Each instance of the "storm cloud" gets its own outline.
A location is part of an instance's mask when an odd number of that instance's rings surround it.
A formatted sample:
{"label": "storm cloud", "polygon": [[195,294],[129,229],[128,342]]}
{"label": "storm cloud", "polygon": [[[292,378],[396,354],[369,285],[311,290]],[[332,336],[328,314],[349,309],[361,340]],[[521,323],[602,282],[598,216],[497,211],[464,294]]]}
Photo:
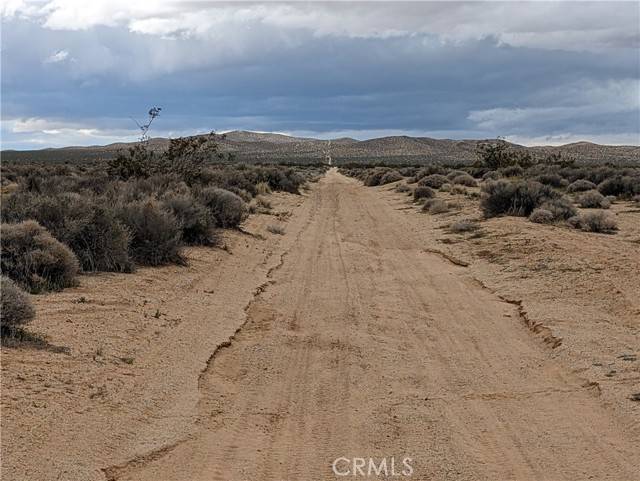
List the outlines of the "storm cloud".
{"label": "storm cloud", "polygon": [[2,127],[3,149],[104,143],[135,138],[135,126],[130,117],[141,118],[151,105],[162,105],[163,114],[152,134],[174,136],[213,130],[240,129],[283,132],[324,138],[346,135],[363,138],[392,134],[423,135],[452,138],[484,138],[502,135],[520,142],[554,144],[583,140],[621,144],[640,144],[640,73],[639,42],[640,7],[637,2],[487,3],[282,3],[150,2],[140,5],[118,1],[57,1],[43,2],[3,2],[2,57]]}

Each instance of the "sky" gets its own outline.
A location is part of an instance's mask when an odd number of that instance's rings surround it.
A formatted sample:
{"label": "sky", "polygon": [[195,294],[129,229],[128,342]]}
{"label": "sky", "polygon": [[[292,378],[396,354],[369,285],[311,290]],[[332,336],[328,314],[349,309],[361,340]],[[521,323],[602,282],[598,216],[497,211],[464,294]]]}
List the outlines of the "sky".
{"label": "sky", "polygon": [[137,128],[132,118],[142,122],[151,106],[162,106],[162,114],[153,124],[150,135],[174,137],[210,131],[254,130],[322,138],[351,137],[362,139],[392,135],[407,135],[457,139],[502,137],[526,145],[556,145],[578,141],[640,145],[640,2],[292,2],[251,2],[92,0],[0,0],[2,21],[1,72],[1,130],[3,150],[102,144],[137,139]]}

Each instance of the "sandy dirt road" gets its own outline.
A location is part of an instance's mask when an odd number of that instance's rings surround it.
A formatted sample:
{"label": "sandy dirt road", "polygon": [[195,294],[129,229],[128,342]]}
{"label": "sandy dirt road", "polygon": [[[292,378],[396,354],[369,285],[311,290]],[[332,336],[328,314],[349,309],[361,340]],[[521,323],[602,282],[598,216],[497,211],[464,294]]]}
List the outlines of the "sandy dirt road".
{"label": "sandy dirt road", "polygon": [[268,285],[249,305],[247,321],[228,345],[218,349],[199,378],[200,397],[196,428],[180,443],[104,470],[108,480],[249,481],[343,479],[332,473],[331,463],[337,458],[411,459],[412,480],[603,480],[628,481],[640,479],[640,444],[617,418],[601,404],[592,389],[549,356],[549,347],[524,325],[515,306],[504,302],[467,276],[464,269],[429,251],[427,245],[403,226],[402,215],[372,191],[332,170],[314,187],[303,213],[306,217]]}

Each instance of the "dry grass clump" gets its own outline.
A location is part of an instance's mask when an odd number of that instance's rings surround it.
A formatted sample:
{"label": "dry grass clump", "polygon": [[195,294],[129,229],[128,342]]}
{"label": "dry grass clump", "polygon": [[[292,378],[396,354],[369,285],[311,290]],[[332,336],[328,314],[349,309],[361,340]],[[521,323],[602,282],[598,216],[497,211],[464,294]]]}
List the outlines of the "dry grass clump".
{"label": "dry grass clump", "polygon": [[554,223],[556,219],[553,213],[546,209],[541,208],[537,208],[532,211],[529,217],[529,219],[531,222],[543,224],[550,224]]}
{"label": "dry grass clump", "polygon": [[580,195],[578,199],[578,204],[583,208],[597,208],[608,209],[611,204],[610,200],[606,198],[601,193],[596,190],[590,190],[592,191],[587,191]]}
{"label": "dry grass clump", "polygon": [[396,185],[395,190],[397,192],[402,193],[406,193],[411,191],[412,189],[405,183],[400,183]]}
{"label": "dry grass clump", "polygon": [[469,219],[463,219],[452,223],[449,227],[449,231],[455,233],[462,233],[477,231],[480,227],[476,221]]}
{"label": "dry grass clump", "polygon": [[283,235],[285,234],[285,230],[283,226],[277,225],[272,224],[267,226],[267,231],[274,234],[279,235]]}
{"label": "dry grass clump", "polygon": [[0,318],[3,332],[13,330],[31,321],[35,316],[35,310],[28,294],[17,286],[12,280],[4,276],[1,277],[0,294],[1,299]]}
{"label": "dry grass clump", "polygon": [[422,210],[431,214],[439,214],[444,213],[449,211],[449,207],[445,201],[441,199],[432,198],[427,200],[423,206]]}
{"label": "dry grass clump", "polygon": [[16,282],[25,289],[33,293],[50,290],[57,290],[74,285],[76,276],[79,270],[78,260],[68,247],[58,241],[43,227],[34,221],[27,221],[16,224],[1,224],[1,240],[2,254],[1,259],[2,273]]}
{"label": "dry grass clump", "polygon": [[595,211],[593,212],[586,212],[573,217],[568,220],[569,225],[587,232],[606,233],[614,233],[618,230],[617,223],[615,216],[608,212],[602,211]]}
{"label": "dry grass clump", "polygon": [[415,202],[419,201],[423,199],[427,199],[435,197],[435,193],[431,188],[424,186],[417,186],[413,192],[413,197]]}

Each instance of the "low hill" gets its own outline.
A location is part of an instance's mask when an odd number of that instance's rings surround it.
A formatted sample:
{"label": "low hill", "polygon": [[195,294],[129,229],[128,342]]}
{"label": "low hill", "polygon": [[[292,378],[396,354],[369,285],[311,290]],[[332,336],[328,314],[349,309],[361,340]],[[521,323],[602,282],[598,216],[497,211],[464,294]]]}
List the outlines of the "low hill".
{"label": "low hill", "polygon": [[[460,140],[436,139],[424,137],[392,136],[359,141],[351,138],[334,139],[330,141],[279,134],[242,131],[234,131],[226,134],[219,140],[221,151],[232,154],[236,160],[251,162],[321,162],[325,160],[329,151],[333,164],[357,162],[385,162],[415,164],[426,164],[435,162],[456,163],[470,163],[476,160],[475,153],[479,140]],[[589,163],[640,164],[640,146],[616,146],[602,145],[585,142],[579,142],[556,147],[546,146],[526,147],[511,143],[513,149],[529,150],[535,158],[543,158],[549,155],[560,153],[563,158],[581,163]],[[76,161],[106,159],[112,158],[132,144],[115,143],[106,146],[71,147],[25,151],[2,151],[2,158],[6,161],[18,160],[45,161]],[[155,150],[164,150],[170,141],[164,138],[153,138],[148,143]]]}

